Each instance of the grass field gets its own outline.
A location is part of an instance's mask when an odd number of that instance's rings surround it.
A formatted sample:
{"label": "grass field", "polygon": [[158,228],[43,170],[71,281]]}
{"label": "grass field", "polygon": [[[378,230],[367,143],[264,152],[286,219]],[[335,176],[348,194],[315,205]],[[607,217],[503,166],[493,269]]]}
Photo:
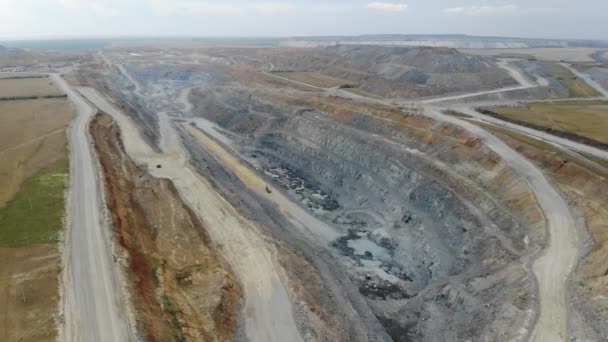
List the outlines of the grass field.
{"label": "grass field", "polygon": [[[63,219],[65,212],[65,193],[69,170],[65,131],[74,114],[66,99],[37,99],[16,101],[0,101],[0,183],[0,258],[3,264],[0,268],[0,298],[3,308],[0,312],[0,341],[56,341],[59,292],[58,278],[60,270],[60,255],[57,243],[59,235],[63,228]],[[57,95],[58,91],[49,85],[49,78],[35,79],[0,79],[0,97],[11,96],[32,96]]]}
{"label": "grass field", "polygon": [[49,166],[64,156],[64,152],[66,141],[65,129],[73,116],[72,110],[65,99],[42,99],[38,100],[16,101],[0,101],[0,157],[2,161],[0,165],[0,208],[18,192],[23,181],[35,174],[40,170]]}
{"label": "grass field", "polygon": [[597,168],[593,163],[597,164],[604,168],[608,168],[608,161],[603,159],[581,153],[582,158],[575,158],[570,154],[566,154],[557,147],[545,142],[516,132],[505,128],[499,127],[493,125],[470,120],[467,120],[490,131],[507,136],[525,144],[531,145],[544,151],[551,155],[555,158],[563,160],[575,160],[580,165],[602,176],[608,176],[604,171]]}
{"label": "grass field", "polygon": [[562,84],[568,89],[570,93],[570,97],[596,97],[601,95],[596,90],[591,87],[583,80],[579,78],[575,75],[569,70],[562,66],[556,63],[541,63],[550,76],[558,81]]}
{"label": "grass field", "polygon": [[580,102],[571,101],[567,102],[545,103],[533,103],[526,106],[518,107],[492,108],[492,111],[511,119],[521,121],[535,125],[570,133],[595,140],[602,143],[608,144],[608,101]]}
{"label": "grass field", "polygon": [[24,182],[21,189],[17,194],[4,208],[0,209],[0,247],[14,247],[42,243],[55,243],[62,228],[65,205],[64,194],[66,188],[69,169],[66,155],[49,168],[41,171]]}
{"label": "grass field", "polygon": [[353,86],[357,86],[355,83],[347,80],[340,79],[325,75],[315,72],[275,72],[274,74],[278,76],[284,77],[288,79],[296,81],[301,82],[315,86],[325,88],[329,88],[342,86],[346,85]]}
{"label": "grass field", "polygon": [[46,78],[34,78],[12,79],[0,79],[0,97],[33,96],[58,95],[60,94],[56,88],[51,85],[51,79],[44,77]]}
{"label": "grass field", "polygon": [[59,265],[60,257],[57,246],[49,244],[37,244],[24,247],[0,247],[0,259],[2,263],[0,270],[0,300],[2,304],[2,310],[0,310],[0,341],[51,342],[57,341],[57,328],[56,324],[59,295],[57,279],[60,271]]}

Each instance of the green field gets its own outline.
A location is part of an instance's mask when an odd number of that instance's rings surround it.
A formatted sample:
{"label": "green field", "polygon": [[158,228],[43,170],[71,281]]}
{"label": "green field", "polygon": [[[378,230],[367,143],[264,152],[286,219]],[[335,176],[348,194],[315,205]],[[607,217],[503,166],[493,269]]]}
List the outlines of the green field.
{"label": "green field", "polygon": [[571,154],[566,155],[563,151],[553,145],[504,128],[467,119],[467,121],[480,126],[489,131],[505,135],[522,143],[530,145],[545,151],[556,159],[573,161],[586,168],[602,176],[607,176],[603,169],[598,169],[593,163],[600,165],[602,168],[608,168],[608,161],[594,156],[581,153],[582,158],[576,158]]}
{"label": "green field", "polygon": [[17,194],[5,207],[0,209],[0,247],[14,247],[40,243],[54,243],[58,241],[59,234],[63,227],[63,220],[65,209],[65,192],[68,180],[69,166],[67,156],[50,167],[41,171],[32,177],[26,180]]}
{"label": "green field", "polygon": [[590,102],[576,101],[569,101],[567,102],[543,103],[531,103],[525,106],[513,107],[492,108],[492,111],[508,119],[548,129],[552,129],[563,132],[590,139],[608,145],[608,101],[594,101]]}

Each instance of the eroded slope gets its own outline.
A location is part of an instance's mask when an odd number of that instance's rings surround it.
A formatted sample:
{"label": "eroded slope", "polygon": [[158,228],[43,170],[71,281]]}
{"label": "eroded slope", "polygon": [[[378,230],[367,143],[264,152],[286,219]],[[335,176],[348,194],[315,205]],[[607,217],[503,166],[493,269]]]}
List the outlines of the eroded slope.
{"label": "eroded slope", "polygon": [[225,341],[232,339],[240,306],[241,290],[231,271],[211,245],[204,228],[190,211],[181,201],[171,182],[152,177],[134,163],[125,153],[121,143],[120,130],[108,115],[99,115],[93,121],[90,128],[101,162],[105,179],[107,205],[112,218],[114,235],[120,245],[122,253],[121,263],[129,281],[129,291],[139,334],[148,341]]}

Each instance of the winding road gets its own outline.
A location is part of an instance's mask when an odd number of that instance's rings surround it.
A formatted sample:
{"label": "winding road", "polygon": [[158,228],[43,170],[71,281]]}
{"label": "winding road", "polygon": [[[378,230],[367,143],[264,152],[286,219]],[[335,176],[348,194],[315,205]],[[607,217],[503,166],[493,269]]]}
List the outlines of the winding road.
{"label": "winding road", "polygon": [[62,299],[63,325],[60,331],[60,339],[64,341],[118,342],[134,340],[127,317],[126,310],[112,256],[110,230],[106,223],[99,179],[90,138],[88,134],[88,121],[97,112],[57,74],[51,74],[51,79],[58,88],[67,95],[77,113],[69,131],[70,157],[70,189],[68,201],[67,229],[62,274]]}
{"label": "winding road", "polygon": [[[433,118],[459,126],[481,139],[492,150],[508,163],[515,172],[524,179],[533,193],[544,215],[548,235],[547,244],[541,255],[534,261],[532,269],[538,284],[539,313],[536,324],[531,334],[530,340],[534,342],[559,341],[568,341],[568,306],[566,301],[568,277],[576,265],[580,246],[578,232],[575,221],[565,200],[546,179],[542,171],[530,161],[508,146],[501,140],[479,126],[456,117],[442,114],[445,109],[455,109],[454,105],[441,108],[429,106],[430,101],[422,101],[424,114]],[[506,59],[498,65],[504,69],[519,83],[519,87],[504,89],[502,91],[509,91],[513,89],[525,89],[544,85],[544,80],[537,80],[538,84],[532,83],[518,70],[509,65]],[[481,114],[475,115],[474,105],[461,105],[456,109],[479,119]],[[508,128],[516,130],[528,135],[538,137],[537,131],[511,124]],[[467,96],[443,98],[433,102],[438,102],[465,98]],[[569,140],[564,139],[563,145],[571,145]],[[502,92],[498,90],[484,93]],[[477,93],[472,96],[482,95]]]}
{"label": "winding road", "polygon": [[[542,171],[527,159],[507,145],[501,140],[479,126],[456,117],[442,114],[443,110],[454,109],[454,106],[441,108],[426,106],[423,113],[438,120],[451,123],[461,127],[478,137],[492,150],[508,163],[514,171],[524,179],[533,193],[544,215],[548,237],[546,246],[540,256],[534,261],[532,269],[538,284],[539,308],[538,318],[530,338],[532,342],[561,341],[569,341],[568,325],[567,285],[569,276],[576,265],[580,246],[578,232],[575,220],[566,201],[547,180]],[[541,81],[536,85],[527,80],[520,71],[508,65],[508,61],[504,61],[500,66],[509,72],[512,77],[520,84],[521,89],[544,85]],[[538,137],[537,131],[526,129],[517,125],[511,125],[507,128],[513,129],[534,137]],[[462,105],[456,108],[460,111],[478,118],[474,109],[474,105]],[[565,145],[569,145],[569,140],[563,139]]]}
{"label": "winding road", "polygon": [[441,121],[447,122],[460,126],[479,138],[510,165],[512,169],[524,179],[535,196],[538,203],[545,216],[548,236],[547,244],[541,256],[537,258],[533,265],[533,271],[538,283],[540,309],[539,316],[530,341],[539,342],[556,341],[568,341],[568,319],[566,298],[568,276],[576,265],[579,247],[577,230],[575,221],[566,202],[534,164],[508,146],[498,138],[478,126],[458,118],[442,114],[433,108],[424,113]]}

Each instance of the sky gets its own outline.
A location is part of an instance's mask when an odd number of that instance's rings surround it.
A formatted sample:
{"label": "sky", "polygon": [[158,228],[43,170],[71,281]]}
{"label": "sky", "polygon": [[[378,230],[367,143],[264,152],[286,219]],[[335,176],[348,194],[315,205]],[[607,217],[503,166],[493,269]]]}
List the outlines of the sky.
{"label": "sky", "polygon": [[278,1],[208,0],[0,0],[0,39],[90,37],[186,36],[191,37],[271,37],[372,34],[460,34],[540,38],[575,38],[608,40],[608,0],[407,0],[399,1],[351,0],[309,1],[299,0]]}

